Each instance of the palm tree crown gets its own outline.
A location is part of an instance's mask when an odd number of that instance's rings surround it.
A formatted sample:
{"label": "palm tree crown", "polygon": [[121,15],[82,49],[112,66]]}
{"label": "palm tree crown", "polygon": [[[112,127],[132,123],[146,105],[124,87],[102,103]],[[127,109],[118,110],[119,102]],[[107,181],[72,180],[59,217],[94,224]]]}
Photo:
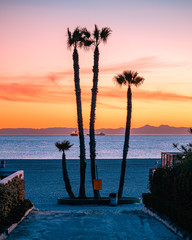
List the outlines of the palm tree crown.
{"label": "palm tree crown", "polygon": [[102,28],[103,29],[99,30],[96,24],[95,27],[93,34],[94,40],[92,40],[96,47],[101,43],[101,42],[106,43],[108,38],[111,33],[112,32],[110,28],[106,27]]}
{"label": "palm tree crown", "polygon": [[68,36],[67,40],[67,44],[68,48],[72,48],[70,47],[74,46],[74,48],[77,48],[77,45],[81,42],[82,38],[82,34],[80,28],[78,27],[77,26],[73,33],[70,32],[69,27],[67,30]]}
{"label": "palm tree crown", "polygon": [[59,150],[60,151],[64,152],[65,151],[70,149],[73,145],[74,144],[70,144],[70,142],[65,140],[64,141],[60,143],[61,142],[56,142],[55,145]]}
{"label": "palm tree crown", "polygon": [[144,81],[144,78],[139,76],[138,77],[138,73],[133,71],[124,71],[123,74],[118,74],[118,75],[114,77],[114,79],[118,85],[127,85],[129,86],[133,84],[134,85],[137,87],[141,85]]}
{"label": "palm tree crown", "polygon": [[69,27],[67,30],[68,37],[67,40],[67,44],[68,48],[71,48],[73,45],[75,49],[78,47],[85,47],[85,48],[89,47],[92,43],[94,41],[90,40],[90,35],[89,31],[85,28],[82,28],[76,27],[73,33],[70,32]]}

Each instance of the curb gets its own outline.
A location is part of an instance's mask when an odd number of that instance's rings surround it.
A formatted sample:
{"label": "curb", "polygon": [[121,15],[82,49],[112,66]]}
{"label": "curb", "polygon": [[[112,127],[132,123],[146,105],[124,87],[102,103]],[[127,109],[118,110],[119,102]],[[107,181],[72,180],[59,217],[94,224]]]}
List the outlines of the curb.
{"label": "curb", "polygon": [[143,205],[142,211],[147,214],[153,217],[157,220],[164,224],[165,226],[177,235],[183,239],[187,240],[191,240],[190,234],[187,232],[183,230],[177,226],[173,223],[168,220],[166,216],[163,218],[158,215],[159,214],[155,212],[144,206]]}
{"label": "curb", "polygon": [[12,224],[9,228],[6,229],[4,233],[0,234],[0,240],[3,240],[7,238],[8,236],[18,225],[19,224],[25,219],[23,218],[27,218],[25,217],[33,210],[34,206],[34,204],[31,208],[26,211],[24,215],[21,219],[21,220],[16,223]]}

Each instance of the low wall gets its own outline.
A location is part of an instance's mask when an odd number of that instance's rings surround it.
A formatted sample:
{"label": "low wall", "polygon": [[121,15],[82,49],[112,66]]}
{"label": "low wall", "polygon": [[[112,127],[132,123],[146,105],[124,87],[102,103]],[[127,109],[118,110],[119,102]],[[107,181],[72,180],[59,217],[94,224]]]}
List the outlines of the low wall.
{"label": "low wall", "polygon": [[0,171],[0,175],[2,179],[1,181],[0,179],[0,197],[1,195],[0,204],[0,240],[4,239],[8,238],[7,237],[10,233],[24,218],[33,208],[33,204],[27,199],[26,200],[24,196],[25,192],[24,172],[23,170],[15,171],[3,170],[5,169],[1,170]]}
{"label": "low wall", "polygon": [[23,170],[15,171],[4,170],[0,170],[0,177],[4,177],[2,178],[4,179],[0,180],[0,184],[5,184],[12,180],[13,178],[18,177],[21,179],[24,179],[24,172]]}
{"label": "low wall", "polygon": [[[0,204],[0,233],[4,231],[5,228],[11,225],[14,218],[17,220],[18,213],[16,213],[17,209],[24,203],[25,199],[24,194],[25,194],[24,190],[25,184],[23,177],[24,177],[24,174],[22,170],[18,171],[8,171],[4,170],[0,172],[0,176],[6,178],[3,178],[0,182],[0,197],[1,195]],[[10,172],[12,174],[8,176],[7,176]]]}

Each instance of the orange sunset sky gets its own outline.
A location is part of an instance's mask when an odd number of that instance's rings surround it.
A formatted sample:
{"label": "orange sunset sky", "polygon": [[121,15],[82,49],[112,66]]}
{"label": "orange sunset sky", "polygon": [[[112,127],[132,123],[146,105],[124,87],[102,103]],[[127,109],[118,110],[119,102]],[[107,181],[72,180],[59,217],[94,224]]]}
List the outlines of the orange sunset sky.
{"label": "orange sunset sky", "polygon": [[[192,4],[192,0],[144,0],[127,1],[99,0],[95,1],[81,0],[66,1],[56,0],[0,0],[0,7],[0,128],[18,128],[77,127],[76,109],[73,74],[72,50],[67,49],[67,26],[72,30],[77,26],[86,27],[92,32],[96,23],[100,29],[107,26],[113,30],[106,45],[100,45],[100,62],[99,89],[96,116],[96,128],[106,127],[117,128],[125,126],[126,110],[126,87],[118,88],[112,80],[115,75],[125,70],[131,70],[138,71],[140,76],[145,78],[144,84],[138,88],[133,88],[133,108],[132,127],[140,127],[147,124],[158,126],[162,124],[166,124],[177,127],[192,127]],[[92,80],[93,48],[88,51],[79,50],[80,66],[80,75],[82,95],[84,127],[89,128],[90,103]]]}

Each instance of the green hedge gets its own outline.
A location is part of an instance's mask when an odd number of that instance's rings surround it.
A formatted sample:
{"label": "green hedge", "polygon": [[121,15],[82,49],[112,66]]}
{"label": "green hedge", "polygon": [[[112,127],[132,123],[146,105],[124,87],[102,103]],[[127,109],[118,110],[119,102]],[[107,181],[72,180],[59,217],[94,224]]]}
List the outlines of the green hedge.
{"label": "green hedge", "polygon": [[6,184],[0,184],[0,232],[3,232],[5,228],[14,223],[20,220],[24,214],[25,210],[33,206],[29,200],[25,200],[24,194],[24,190],[25,184],[24,180],[18,177],[16,177],[10,181]]}
{"label": "green hedge", "polygon": [[[183,153],[177,156],[180,160],[180,164],[174,164],[173,166],[165,168],[157,168],[153,174],[152,168],[149,176],[149,185],[151,193],[143,193],[143,202],[147,208],[151,208],[160,213],[165,215],[172,221],[186,230],[192,233],[192,143],[190,143],[185,146],[181,145],[180,149],[177,144],[174,144],[175,147]],[[190,131],[192,134],[192,127]]]}
{"label": "green hedge", "polygon": [[191,233],[192,233],[192,227],[191,229],[192,223],[192,208],[187,207],[184,205],[177,204],[174,202],[160,197],[150,193],[145,193],[141,196],[143,197],[143,202],[146,207],[153,209],[161,214],[165,215],[166,216],[173,222],[180,226],[187,231]]}
{"label": "green hedge", "polygon": [[190,159],[178,165],[176,165],[170,168],[158,168],[155,172],[153,176],[149,178],[150,188],[151,193],[156,196],[169,200],[171,200],[179,204],[185,205],[192,209],[192,159]]}
{"label": "green hedge", "polygon": [[145,206],[151,208],[160,213],[165,215],[172,221],[186,230],[192,233],[192,158],[188,158],[188,159],[177,165],[167,168],[159,168],[154,172],[153,176],[149,176],[150,189],[151,193],[143,194],[143,202]]}

